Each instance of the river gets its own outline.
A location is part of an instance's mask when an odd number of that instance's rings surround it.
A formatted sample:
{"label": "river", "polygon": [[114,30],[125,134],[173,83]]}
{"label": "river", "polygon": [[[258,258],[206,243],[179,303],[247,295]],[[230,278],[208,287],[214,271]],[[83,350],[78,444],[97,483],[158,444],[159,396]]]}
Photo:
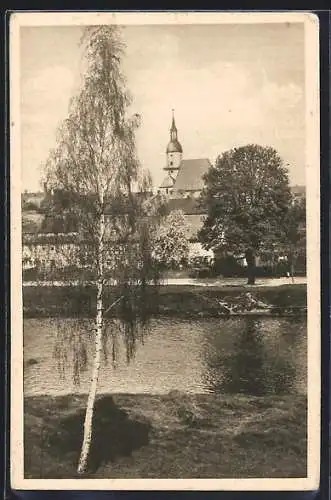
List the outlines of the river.
{"label": "river", "polygon": [[[148,331],[140,334],[135,343],[129,332],[120,331],[118,325],[109,326],[99,382],[99,393],[143,393],[160,394],[175,390],[191,393],[218,393],[256,395],[254,396],[306,393],[307,377],[307,328],[305,319],[262,318],[242,317],[226,319],[181,320],[170,318],[154,319]],[[24,324],[24,391],[26,395],[48,394],[55,395],[70,393],[86,393],[88,389],[93,338],[92,322],[69,319],[25,319]],[[127,342],[122,341],[126,335]]]}

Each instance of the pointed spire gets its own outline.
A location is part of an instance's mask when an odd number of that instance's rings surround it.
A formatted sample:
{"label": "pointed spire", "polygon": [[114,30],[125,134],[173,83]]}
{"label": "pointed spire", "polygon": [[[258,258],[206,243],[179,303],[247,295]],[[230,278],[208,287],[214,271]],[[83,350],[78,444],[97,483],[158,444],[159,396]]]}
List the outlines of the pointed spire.
{"label": "pointed spire", "polygon": [[172,109],[172,123],[170,131],[170,136],[172,141],[178,140],[177,139],[177,129],[175,124],[174,109]]}
{"label": "pointed spire", "polygon": [[172,123],[171,130],[176,130],[175,120],[174,113],[174,109],[172,109]]}
{"label": "pointed spire", "polygon": [[178,140],[178,136],[177,129],[175,122],[174,109],[172,109],[172,122],[170,130],[170,141],[168,145],[166,150],[167,154],[170,153],[182,153],[182,149],[181,145]]}

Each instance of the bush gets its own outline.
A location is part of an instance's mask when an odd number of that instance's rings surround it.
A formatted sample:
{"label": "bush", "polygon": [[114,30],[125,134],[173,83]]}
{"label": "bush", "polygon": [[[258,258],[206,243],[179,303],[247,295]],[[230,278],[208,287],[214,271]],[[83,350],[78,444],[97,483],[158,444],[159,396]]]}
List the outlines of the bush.
{"label": "bush", "polygon": [[232,256],[227,256],[216,259],[214,265],[216,274],[225,277],[245,277],[247,272],[245,267],[239,264],[237,260]]}
{"label": "bush", "polygon": [[23,202],[23,206],[22,207],[23,211],[34,211],[39,212],[39,208],[38,204],[31,201],[27,201],[29,202]]}
{"label": "bush", "polygon": [[214,262],[210,260],[211,259],[207,257],[203,257],[195,257],[190,259],[190,269],[189,276],[192,278],[202,278],[213,277],[217,275],[217,271],[215,267]]}
{"label": "bush", "polygon": [[194,278],[207,278],[213,276],[213,269],[210,267],[206,266],[203,266],[199,267],[195,267],[192,269],[191,270],[189,274],[189,277]]}

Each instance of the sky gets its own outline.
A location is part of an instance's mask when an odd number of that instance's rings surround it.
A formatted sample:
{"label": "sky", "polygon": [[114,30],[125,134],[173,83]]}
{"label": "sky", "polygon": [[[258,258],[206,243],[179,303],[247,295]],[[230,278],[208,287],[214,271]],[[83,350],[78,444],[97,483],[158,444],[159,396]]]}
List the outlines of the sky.
{"label": "sky", "polygon": [[[137,135],[138,156],[143,167],[150,171],[156,188],[163,181],[166,158],[165,151],[168,142],[172,108],[174,109],[179,140],[183,146],[183,158],[208,158],[213,162],[218,155],[233,147],[253,143],[275,147],[288,165],[291,184],[305,184],[305,113],[304,30],[303,23],[271,23],[267,24],[159,25],[122,26],[122,35],[127,48],[122,68],[134,101],[129,112],[141,114],[142,122]],[[43,163],[56,143],[56,129],[67,116],[70,97],[79,91],[80,77],[83,57],[80,45],[82,28],[78,26],[49,26],[45,27],[21,27],[21,41],[20,77],[21,123],[22,190],[39,191]]]}

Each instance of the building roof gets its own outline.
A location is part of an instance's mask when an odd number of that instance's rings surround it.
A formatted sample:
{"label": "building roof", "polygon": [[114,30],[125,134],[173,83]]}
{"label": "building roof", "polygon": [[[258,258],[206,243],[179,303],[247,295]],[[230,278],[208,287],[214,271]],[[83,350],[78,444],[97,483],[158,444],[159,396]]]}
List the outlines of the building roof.
{"label": "building roof", "polygon": [[175,140],[171,140],[168,144],[166,151],[166,153],[172,153],[177,152],[182,153],[182,147],[178,140],[176,138]]}
{"label": "building roof", "polygon": [[174,187],[174,190],[181,191],[194,191],[203,190],[204,184],[202,177],[209,169],[211,165],[208,159],[203,158],[201,159],[194,159],[182,160],[176,180]]}
{"label": "building roof", "polygon": [[176,124],[175,126],[174,110],[172,110],[172,124],[170,130],[170,141],[167,146],[166,153],[176,153],[174,152],[182,153],[182,147],[178,140],[177,131]]}

